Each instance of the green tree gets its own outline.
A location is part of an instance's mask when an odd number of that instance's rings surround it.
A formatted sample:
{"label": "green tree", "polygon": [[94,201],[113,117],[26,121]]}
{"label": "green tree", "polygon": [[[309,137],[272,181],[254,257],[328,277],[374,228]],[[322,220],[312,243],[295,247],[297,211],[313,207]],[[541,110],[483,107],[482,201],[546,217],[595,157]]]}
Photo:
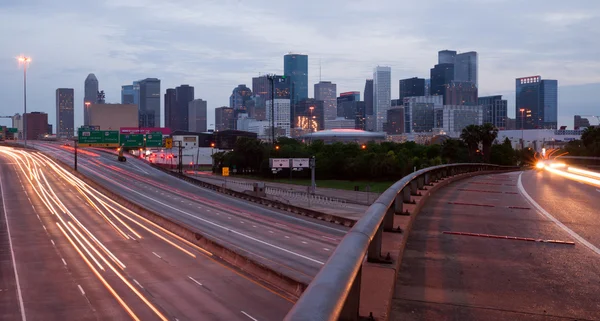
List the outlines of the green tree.
{"label": "green tree", "polygon": [[473,161],[475,160],[475,156],[477,152],[479,144],[481,141],[481,130],[480,126],[476,125],[469,125],[463,129],[460,136],[460,138],[466,143],[468,150],[469,158]]}
{"label": "green tree", "polygon": [[485,163],[489,163],[491,159],[491,151],[492,145],[496,139],[498,135],[498,129],[491,124],[487,123],[479,127],[479,138],[481,141],[484,159]]}

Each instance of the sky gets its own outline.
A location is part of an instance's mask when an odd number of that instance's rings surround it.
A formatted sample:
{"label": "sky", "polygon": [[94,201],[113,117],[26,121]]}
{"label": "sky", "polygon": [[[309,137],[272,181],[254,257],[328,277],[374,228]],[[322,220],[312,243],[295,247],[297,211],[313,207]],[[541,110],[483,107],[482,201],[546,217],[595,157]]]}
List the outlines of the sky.
{"label": "sky", "polygon": [[228,105],[230,92],[239,84],[251,85],[252,78],[263,73],[283,73],[283,55],[289,52],[309,54],[309,97],[313,94],[313,85],[320,79],[336,83],[338,92],[364,90],[365,79],[372,78],[373,68],[378,65],[392,67],[392,99],[398,98],[398,79],[413,77],[429,78],[429,71],[437,62],[438,50],[477,51],[479,55],[479,95],[504,94],[509,101],[509,116],[514,116],[514,78],[536,75],[559,81],[559,124],[573,126],[573,114],[600,115],[600,0],[594,0],[402,0],[299,0],[295,1],[249,0],[95,0],[1,0],[0,5],[0,116],[12,115],[23,110],[23,71],[16,59],[21,53],[33,59],[27,71],[28,111],[48,112],[50,123],[55,124],[55,92],[57,88],[75,88],[75,122],[77,128],[83,121],[83,83],[89,73],[95,73],[108,102],[120,103],[120,87],[139,79],[154,77],[161,79],[161,91],[183,84],[194,85],[196,98],[207,100],[209,129],[214,122],[214,108]]}

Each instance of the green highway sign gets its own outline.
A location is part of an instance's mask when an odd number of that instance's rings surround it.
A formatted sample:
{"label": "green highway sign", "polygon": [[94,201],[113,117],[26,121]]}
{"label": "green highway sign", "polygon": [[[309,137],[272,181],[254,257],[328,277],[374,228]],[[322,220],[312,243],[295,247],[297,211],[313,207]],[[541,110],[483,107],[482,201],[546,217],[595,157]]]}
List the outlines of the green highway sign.
{"label": "green highway sign", "polygon": [[11,133],[17,133],[18,131],[18,129],[16,128],[8,128],[8,132]]}
{"label": "green highway sign", "polygon": [[156,133],[154,133],[146,135],[146,147],[162,147],[163,145],[163,140],[162,133],[158,132]]}
{"label": "green highway sign", "polygon": [[78,140],[79,146],[84,147],[119,147],[119,131],[109,131],[81,130],[81,128],[78,132]]}
{"label": "green highway sign", "polygon": [[120,145],[124,147],[134,147],[141,148],[144,146],[143,143],[143,134],[121,134],[120,137]]}

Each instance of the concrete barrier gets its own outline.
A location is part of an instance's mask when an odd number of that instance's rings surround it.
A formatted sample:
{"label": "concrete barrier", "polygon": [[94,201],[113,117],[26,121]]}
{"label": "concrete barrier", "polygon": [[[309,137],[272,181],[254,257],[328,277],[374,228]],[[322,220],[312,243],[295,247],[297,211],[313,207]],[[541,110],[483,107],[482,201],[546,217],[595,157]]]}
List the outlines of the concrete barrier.
{"label": "concrete barrier", "polygon": [[211,257],[222,264],[226,265],[242,274],[246,275],[281,294],[291,300],[296,301],[306,288],[309,282],[304,281],[300,281],[286,275],[231,249],[227,248],[209,237],[204,236],[195,228],[171,218],[167,218],[152,211],[111,191],[92,179],[74,170],[62,161],[44,153],[46,155],[74,175],[89,185],[120,204],[130,210],[188,241],[213,254]]}
{"label": "concrete barrier", "polygon": [[[296,206],[278,201],[250,195],[229,189],[224,186],[220,186],[199,180],[189,176],[177,173],[153,164],[149,164],[153,167],[178,178],[198,186],[216,191],[224,194],[256,203],[277,209],[283,210],[288,212],[321,220],[349,227],[355,226],[356,220],[335,215],[322,213],[317,211]],[[324,200],[321,197],[320,200]]]}

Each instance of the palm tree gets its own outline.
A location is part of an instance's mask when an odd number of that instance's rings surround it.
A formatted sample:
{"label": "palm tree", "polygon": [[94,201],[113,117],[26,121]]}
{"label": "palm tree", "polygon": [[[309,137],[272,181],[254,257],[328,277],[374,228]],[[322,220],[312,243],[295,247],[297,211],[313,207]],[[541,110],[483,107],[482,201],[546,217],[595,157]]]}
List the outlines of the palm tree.
{"label": "palm tree", "polygon": [[476,125],[469,125],[463,129],[460,138],[467,144],[469,156],[471,160],[474,160],[476,151],[481,140],[481,130],[480,126]]}
{"label": "palm tree", "polygon": [[483,153],[484,158],[485,162],[489,162],[491,155],[491,148],[493,143],[496,139],[498,135],[498,129],[491,124],[487,123],[478,127],[480,127],[480,137],[482,145]]}

